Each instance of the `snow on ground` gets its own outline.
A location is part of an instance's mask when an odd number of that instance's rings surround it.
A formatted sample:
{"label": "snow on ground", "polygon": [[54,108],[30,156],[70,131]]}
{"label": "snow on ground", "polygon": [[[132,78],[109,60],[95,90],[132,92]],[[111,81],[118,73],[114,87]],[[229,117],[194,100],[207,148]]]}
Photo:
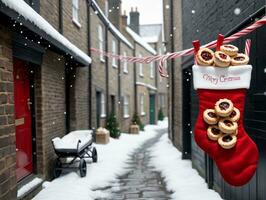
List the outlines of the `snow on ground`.
{"label": "snow on ground", "polygon": [[165,179],[167,188],[170,191],[175,192],[172,194],[172,198],[178,200],[207,200],[222,200],[218,193],[213,190],[208,189],[206,184],[203,178],[199,176],[198,172],[192,168],[191,160],[181,160],[181,153],[173,146],[171,142],[168,138],[167,134],[164,134],[156,144],[150,149],[151,155],[151,165],[154,166],[156,171],[160,171]]}
{"label": "snow on ground", "polygon": [[93,199],[106,196],[106,194],[99,191],[92,191],[97,188],[102,188],[107,186],[111,184],[111,182],[115,182],[117,177],[127,172],[125,168],[126,168],[127,164],[125,162],[130,158],[130,154],[132,153],[147,140],[155,136],[157,132],[155,130],[167,128],[167,118],[163,121],[158,123],[158,125],[149,125],[145,127],[145,131],[140,133],[139,135],[121,134],[120,139],[111,139],[109,145],[95,145],[97,149],[98,153],[98,163],[91,163],[87,165],[87,176],[83,178],[80,177],[78,173],[74,172],[67,173],[62,175],[56,179],[51,182],[47,182],[43,185],[44,189],[33,199],[35,200],[62,200],[60,199],[69,200],[84,200]]}

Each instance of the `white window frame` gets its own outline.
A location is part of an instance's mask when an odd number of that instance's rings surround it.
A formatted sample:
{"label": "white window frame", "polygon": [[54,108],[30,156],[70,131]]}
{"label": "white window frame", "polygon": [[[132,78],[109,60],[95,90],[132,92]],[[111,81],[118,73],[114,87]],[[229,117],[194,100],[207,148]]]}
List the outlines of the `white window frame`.
{"label": "white window frame", "polygon": [[79,27],[81,27],[81,25],[79,21],[79,0],[72,0],[72,19],[73,23]]}
{"label": "white window frame", "polygon": [[154,76],[154,72],[155,74],[154,67],[154,62],[151,62],[150,65],[150,78],[152,78],[153,80]]}
{"label": "white window frame", "polygon": [[[128,62],[125,60],[123,60],[123,72],[127,74],[128,74]],[[128,56],[127,55],[126,51],[124,51],[123,54],[124,57]]]}
{"label": "white window frame", "polygon": [[[143,70],[143,64],[141,63],[139,63],[139,75],[140,77],[144,77]],[[139,57],[142,58],[142,56],[143,55],[139,54]]]}
{"label": "white window frame", "polygon": [[[115,40],[112,40],[112,54],[117,55],[117,44]],[[117,61],[113,56],[112,61],[112,66],[115,68],[117,68]]]}
{"label": "white window frame", "polygon": [[146,114],[145,112],[144,103],[144,93],[141,93],[140,96],[140,113],[142,116]]}
{"label": "white window frame", "polygon": [[127,95],[124,96],[123,107],[123,114],[124,118],[129,118],[130,117],[129,112],[129,96]]}
{"label": "white window frame", "polygon": [[[100,51],[104,51],[104,37],[102,24],[101,26],[99,23],[98,28],[98,34],[99,48]],[[101,53],[100,56],[100,60],[103,62],[105,62],[105,59],[103,55]]]}
{"label": "white window frame", "polygon": [[103,117],[101,118],[106,117],[106,111],[105,100],[105,96],[103,92],[101,92],[101,115],[99,116]]}
{"label": "white window frame", "polygon": [[108,19],[109,13],[109,4],[107,0],[105,2],[105,15]]}

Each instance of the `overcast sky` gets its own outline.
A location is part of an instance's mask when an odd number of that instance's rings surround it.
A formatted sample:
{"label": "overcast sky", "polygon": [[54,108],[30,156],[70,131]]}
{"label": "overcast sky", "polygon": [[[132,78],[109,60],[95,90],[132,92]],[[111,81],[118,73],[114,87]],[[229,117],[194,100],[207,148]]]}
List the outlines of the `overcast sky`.
{"label": "overcast sky", "polygon": [[133,8],[134,6],[134,11],[136,6],[137,7],[139,12],[140,12],[140,24],[151,24],[162,23],[163,19],[162,10],[162,0],[122,0],[122,11],[123,13],[125,9],[128,16],[132,6]]}

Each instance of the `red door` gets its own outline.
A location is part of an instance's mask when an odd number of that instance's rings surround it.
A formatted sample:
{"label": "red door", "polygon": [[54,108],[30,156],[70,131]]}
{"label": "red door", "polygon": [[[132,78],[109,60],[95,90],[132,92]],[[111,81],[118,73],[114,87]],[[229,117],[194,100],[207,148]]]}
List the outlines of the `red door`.
{"label": "red door", "polygon": [[14,90],[15,116],[16,122],[15,120],[16,130],[16,173],[18,181],[31,173],[33,169],[32,148],[32,137],[31,118],[30,86],[29,71],[28,67],[25,62],[20,60],[14,59],[14,73],[13,71],[14,79]]}

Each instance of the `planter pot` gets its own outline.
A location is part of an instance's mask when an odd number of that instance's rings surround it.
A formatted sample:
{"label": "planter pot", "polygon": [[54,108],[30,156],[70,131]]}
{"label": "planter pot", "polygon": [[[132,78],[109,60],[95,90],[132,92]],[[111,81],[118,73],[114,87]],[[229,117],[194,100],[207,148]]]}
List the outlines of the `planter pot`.
{"label": "planter pot", "polygon": [[97,128],[96,135],[96,143],[99,144],[108,144],[110,139],[110,135],[109,131],[103,128],[99,128],[98,130]]}
{"label": "planter pot", "polygon": [[137,125],[131,125],[130,128],[130,133],[133,134],[139,134],[139,126]]}

